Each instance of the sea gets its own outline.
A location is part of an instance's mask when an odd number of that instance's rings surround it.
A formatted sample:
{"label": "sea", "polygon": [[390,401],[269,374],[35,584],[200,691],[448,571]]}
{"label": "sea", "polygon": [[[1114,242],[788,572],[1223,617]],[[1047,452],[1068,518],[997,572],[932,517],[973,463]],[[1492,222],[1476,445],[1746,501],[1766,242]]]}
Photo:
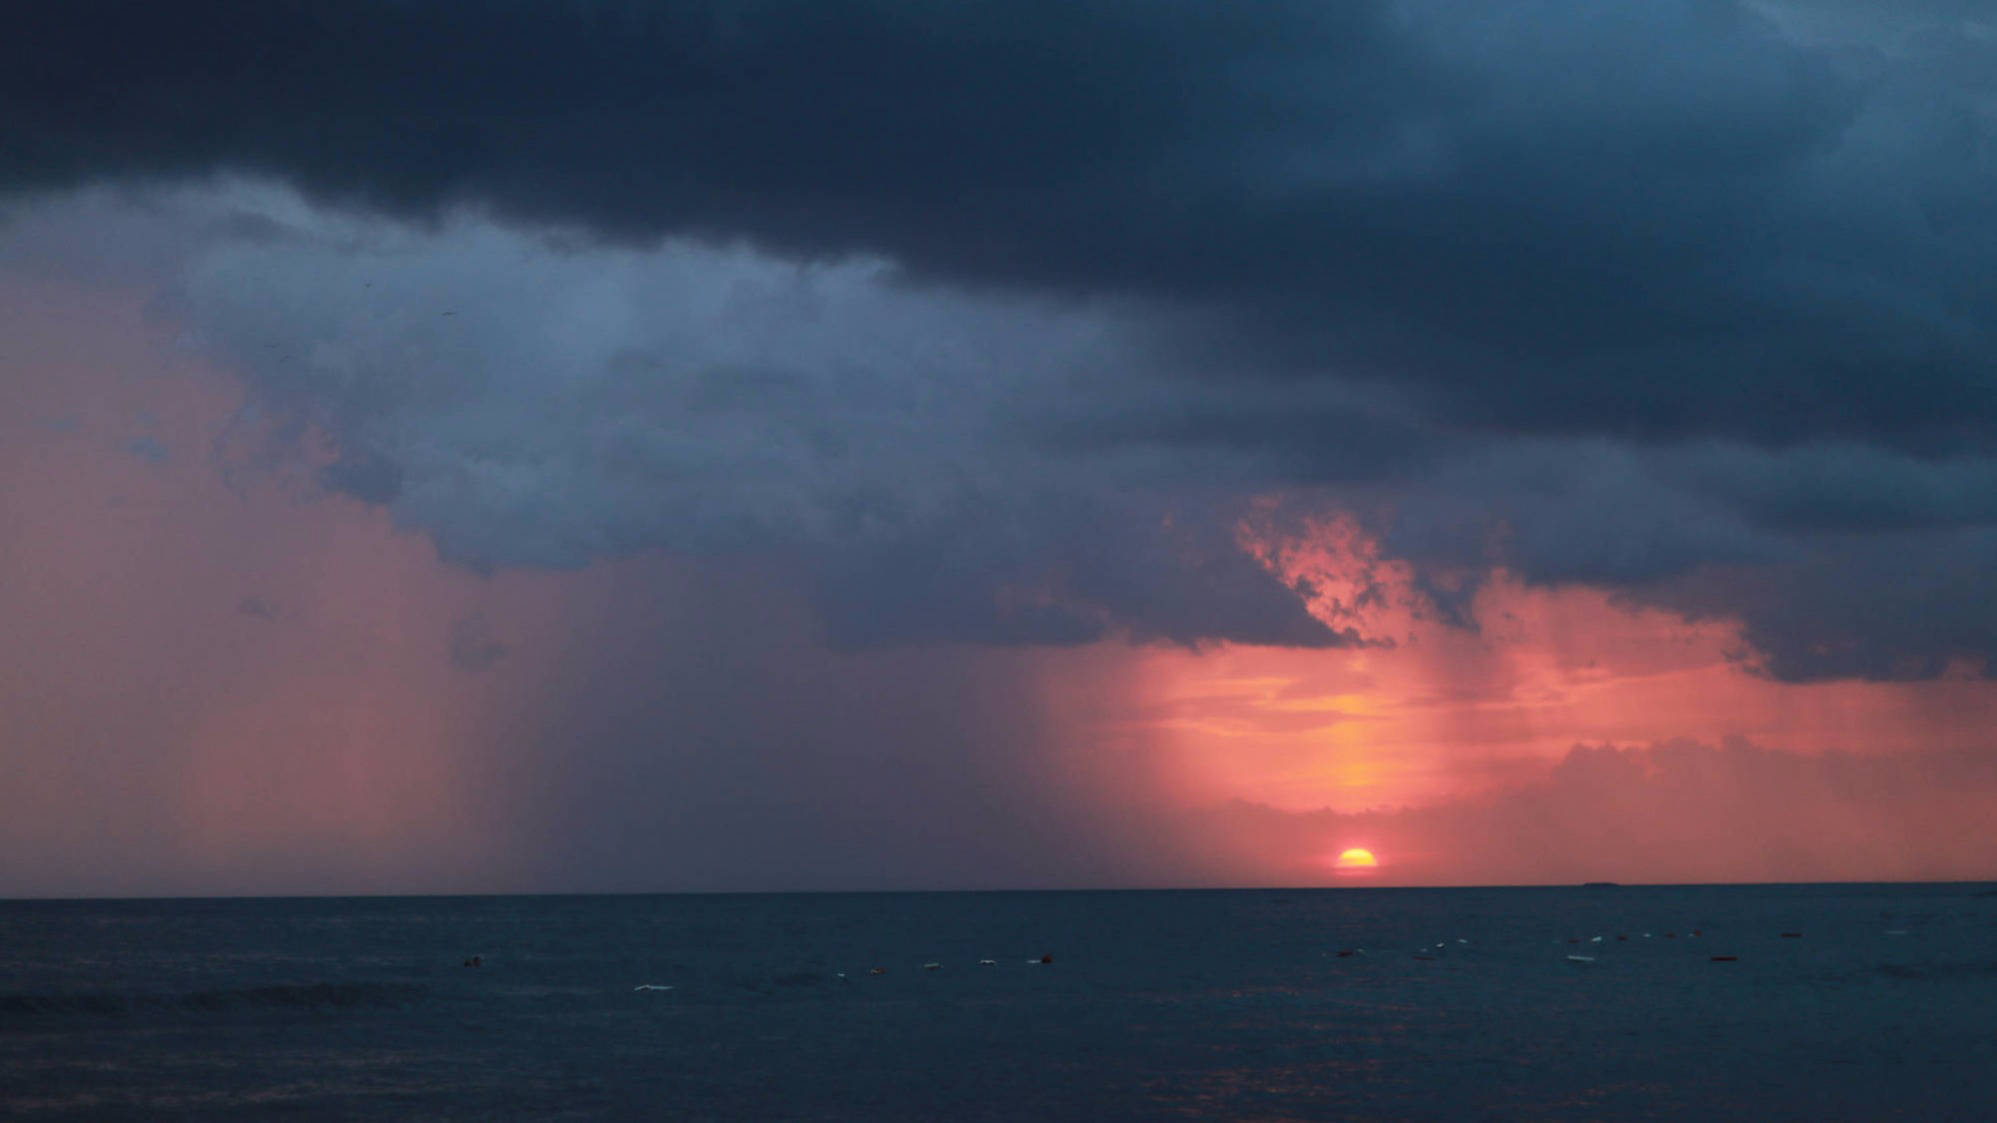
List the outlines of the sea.
{"label": "sea", "polygon": [[40,1120],[848,1120],[1997,1119],[1997,890],[1984,884],[1747,886],[230,899],[0,901],[0,1118]]}

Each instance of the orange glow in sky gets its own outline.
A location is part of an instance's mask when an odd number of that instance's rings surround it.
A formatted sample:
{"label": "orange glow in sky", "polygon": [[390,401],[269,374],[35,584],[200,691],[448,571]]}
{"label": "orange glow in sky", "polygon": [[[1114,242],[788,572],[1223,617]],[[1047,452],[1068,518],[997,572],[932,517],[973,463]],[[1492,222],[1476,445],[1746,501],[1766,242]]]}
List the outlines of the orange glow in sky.
{"label": "orange glow in sky", "polygon": [[[1309,578],[1317,616],[1364,639],[1359,645],[1313,650],[1220,645],[1202,649],[1101,645],[1086,672],[1079,656],[1064,662],[1068,703],[1094,697],[1094,709],[1069,717],[1090,727],[1089,755],[1115,761],[1112,784],[1209,817],[1201,845],[1234,853],[1278,883],[1337,876],[1348,868],[1335,858],[1356,825],[1393,847],[1392,880],[1451,884],[1480,876],[1536,881],[1533,863],[1581,862],[1576,878],[1714,880],[1791,876],[1758,845],[1713,849],[1688,873],[1684,854],[1646,845],[1615,799],[1656,799],[1662,824],[1674,799],[1690,801],[1674,827],[1688,841],[1770,821],[1769,793],[1751,789],[1770,769],[1832,756],[1854,760],[1807,781],[1810,801],[1783,808],[1784,853],[1838,868],[1862,861],[1886,871],[1970,868],[1938,865],[1936,855],[1965,853],[1953,842],[1983,794],[1964,792],[1960,809],[1947,801],[1950,769],[1936,754],[1974,755],[1997,722],[1997,688],[1969,674],[1921,682],[1779,682],[1760,673],[1737,621],[1689,619],[1587,587],[1535,588],[1500,570],[1488,575],[1469,603],[1469,627],[1447,624],[1422,601],[1405,568],[1380,557],[1376,545],[1350,521],[1332,520],[1290,540],[1243,528],[1243,545],[1285,579]],[[1596,869],[1553,848],[1517,859],[1518,873],[1469,874],[1485,856],[1525,853],[1537,816],[1568,814],[1570,829],[1629,840],[1646,866]],[[1866,761],[1903,761],[1884,774],[1935,787],[1932,827],[1910,809],[1885,813],[1842,794]],[[1688,776],[1644,780],[1644,758],[1591,757],[1561,773],[1578,745],[1642,751],[1668,741],[1709,746],[1713,758],[1675,756]],[[1544,795],[1544,808],[1507,817],[1489,809],[1563,776],[1577,791]],[[1409,823],[1467,823],[1485,814],[1501,836],[1426,837]],[[1617,758],[1637,771],[1615,792],[1587,790]],[[1314,838],[1298,824],[1327,816],[1367,817]],[[1730,744],[1771,751],[1768,759],[1719,751]],[[1678,797],[1643,786],[1694,783]],[[1216,865],[1221,877],[1254,877]],[[1913,831],[1928,856],[1915,860]]]}
{"label": "orange glow in sky", "polygon": [[[1219,646],[1209,650],[1149,649],[1134,653],[1141,701],[1127,719],[1141,726],[1175,791],[1186,800],[1237,798],[1295,812],[1325,808],[1353,812],[1475,797],[1539,773],[1577,744],[1642,744],[1683,737],[1714,744],[1733,736],[1789,750],[1869,753],[1958,748],[1997,718],[1997,699],[1985,683],[1963,679],[1913,683],[1780,683],[1757,674],[1736,622],[1690,621],[1664,610],[1623,603],[1597,588],[1530,588],[1499,570],[1474,596],[1471,629],[1446,624],[1424,610],[1404,568],[1378,560],[1376,546],[1348,522],[1328,523],[1314,541],[1252,544],[1280,575],[1312,577],[1319,617],[1340,627],[1355,627],[1369,645],[1321,650]],[[1364,604],[1354,590],[1374,589]]]}

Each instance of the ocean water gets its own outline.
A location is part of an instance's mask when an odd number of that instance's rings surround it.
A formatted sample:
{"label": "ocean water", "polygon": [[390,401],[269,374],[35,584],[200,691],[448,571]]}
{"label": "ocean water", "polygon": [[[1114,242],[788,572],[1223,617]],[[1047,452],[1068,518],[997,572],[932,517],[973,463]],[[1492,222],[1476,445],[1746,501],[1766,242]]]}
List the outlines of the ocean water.
{"label": "ocean water", "polygon": [[1517,889],[651,896],[0,902],[0,1117],[43,1120],[265,1119],[1081,1120],[1544,1119],[1997,1119],[1997,894],[1981,884]]}

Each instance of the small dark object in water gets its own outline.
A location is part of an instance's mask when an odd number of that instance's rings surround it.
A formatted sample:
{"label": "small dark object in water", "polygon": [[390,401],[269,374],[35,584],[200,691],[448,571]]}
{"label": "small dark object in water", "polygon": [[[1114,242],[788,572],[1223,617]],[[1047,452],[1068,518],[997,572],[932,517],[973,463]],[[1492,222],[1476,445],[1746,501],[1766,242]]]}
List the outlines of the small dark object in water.
{"label": "small dark object in water", "polygon": [[881,966],[870,967],[868,974],[871,976],[879,976],[886,974],[886,968]]}
{"label": "small dark object in water", "polygon": [[1796,939],[1802,938],[1802,933],[1798,932],[1784,932],[1780,934],[1781,938]]}
{"label": "small dark object in water", "polygon": [[1044,965],[1051,964],[1053,961],[1051,954],[1044,954],[1040,957],[1039,962]]}
{"label": "small dark object in water", "polygon": [[1341,949],[1336,953],[1338,957],[1349,957],[1353,956],[1354,952],[1352,949]]}
{"label": "small dark object in water", "polygon": [[1676,939],[1676,932],[1667,932],[1664,936],[1668,939]]}
{"label": "small dark object in water", "polygon": [[478,955],[473,955],[463,961],[463,967],[482,967],[482,957]]}
{"label": "small dark object in water", "polygon": [[1619,941],[1627,941],[1628,937],[1626,934],[1618,934],[1615,938]]}
{"label": "small dark object in water", "polygon": [[1711,957],[1711,962],[1735,962],[1739,959],[1737,955],[1716,955]]}

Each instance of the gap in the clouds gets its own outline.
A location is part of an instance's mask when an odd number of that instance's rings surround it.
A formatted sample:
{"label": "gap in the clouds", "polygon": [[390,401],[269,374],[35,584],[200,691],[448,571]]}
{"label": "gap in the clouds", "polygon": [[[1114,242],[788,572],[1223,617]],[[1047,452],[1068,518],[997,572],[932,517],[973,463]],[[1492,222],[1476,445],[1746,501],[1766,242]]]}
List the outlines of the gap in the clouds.
{"label": "gap in the clouds", "polygon": [[[1327,651],[1222,644],[1199,650],[1102,646],[1089,657],[1106,662],[1069,703],[1100,696],[1100,679],[1120,682],[1115,704],[1090,713],[1102,744],[1120,745],[1124,792],[1147,792],[1182,844],[1180,859],[1229,884],[1330,883],[1339,870],[1320,861],[1362,835],[1381,840],[1383,877],[1405,883],[1444,884],[1483,880],[1559,880],[1547,871],[1595,869],[1582,854],[1561,856],[1558,837],[1525,845],[1548,830],[1576,848],[1601,850],[1601,877],[1659,880],[1825,877],[1863,855],[1862,838],[1883,849],[1868,859],[1883,877],[1972,876],[1986,855],[1951,854],[1945,843],[1993,793],[1975,763],[1997,721],[1997,688],[1970,675],[1920,682],[1779,682],[1757,671],[1735,621],[1687,618],[1585,586],[1533,587],[1500,570],[1480,580],[1464,626],[1425,609],[1409,568],[1381,558],[1378,545],[1348,516],[1307,521],[1287,537],[1252,517],[1241,528],[1246,547],[1316,598],[1318,612],[1381,642]],[[1773,775],[1792,776],[1814,799],[1775,840],[1755,827],[1755,801],[1780,799]],[[1617,830],[1614,804],[1682,801],[1685,821],[1668,831],[1660,820]],[[1869,806],[1863,790],[1825,793],[1824,788],[1890,778],[1925,795],[1891,806]],[[1672,854],[1661,839],[1706,830],[1733,838],[1737,851]],[[1932,796],[1948,809],[1949,826],[1923,831],[1917,801]],[[1688,746],[1654,758],[1644,750],[1607,758],[1582,746]],[[1532,826],[1536,806],[1551,826]]]}

